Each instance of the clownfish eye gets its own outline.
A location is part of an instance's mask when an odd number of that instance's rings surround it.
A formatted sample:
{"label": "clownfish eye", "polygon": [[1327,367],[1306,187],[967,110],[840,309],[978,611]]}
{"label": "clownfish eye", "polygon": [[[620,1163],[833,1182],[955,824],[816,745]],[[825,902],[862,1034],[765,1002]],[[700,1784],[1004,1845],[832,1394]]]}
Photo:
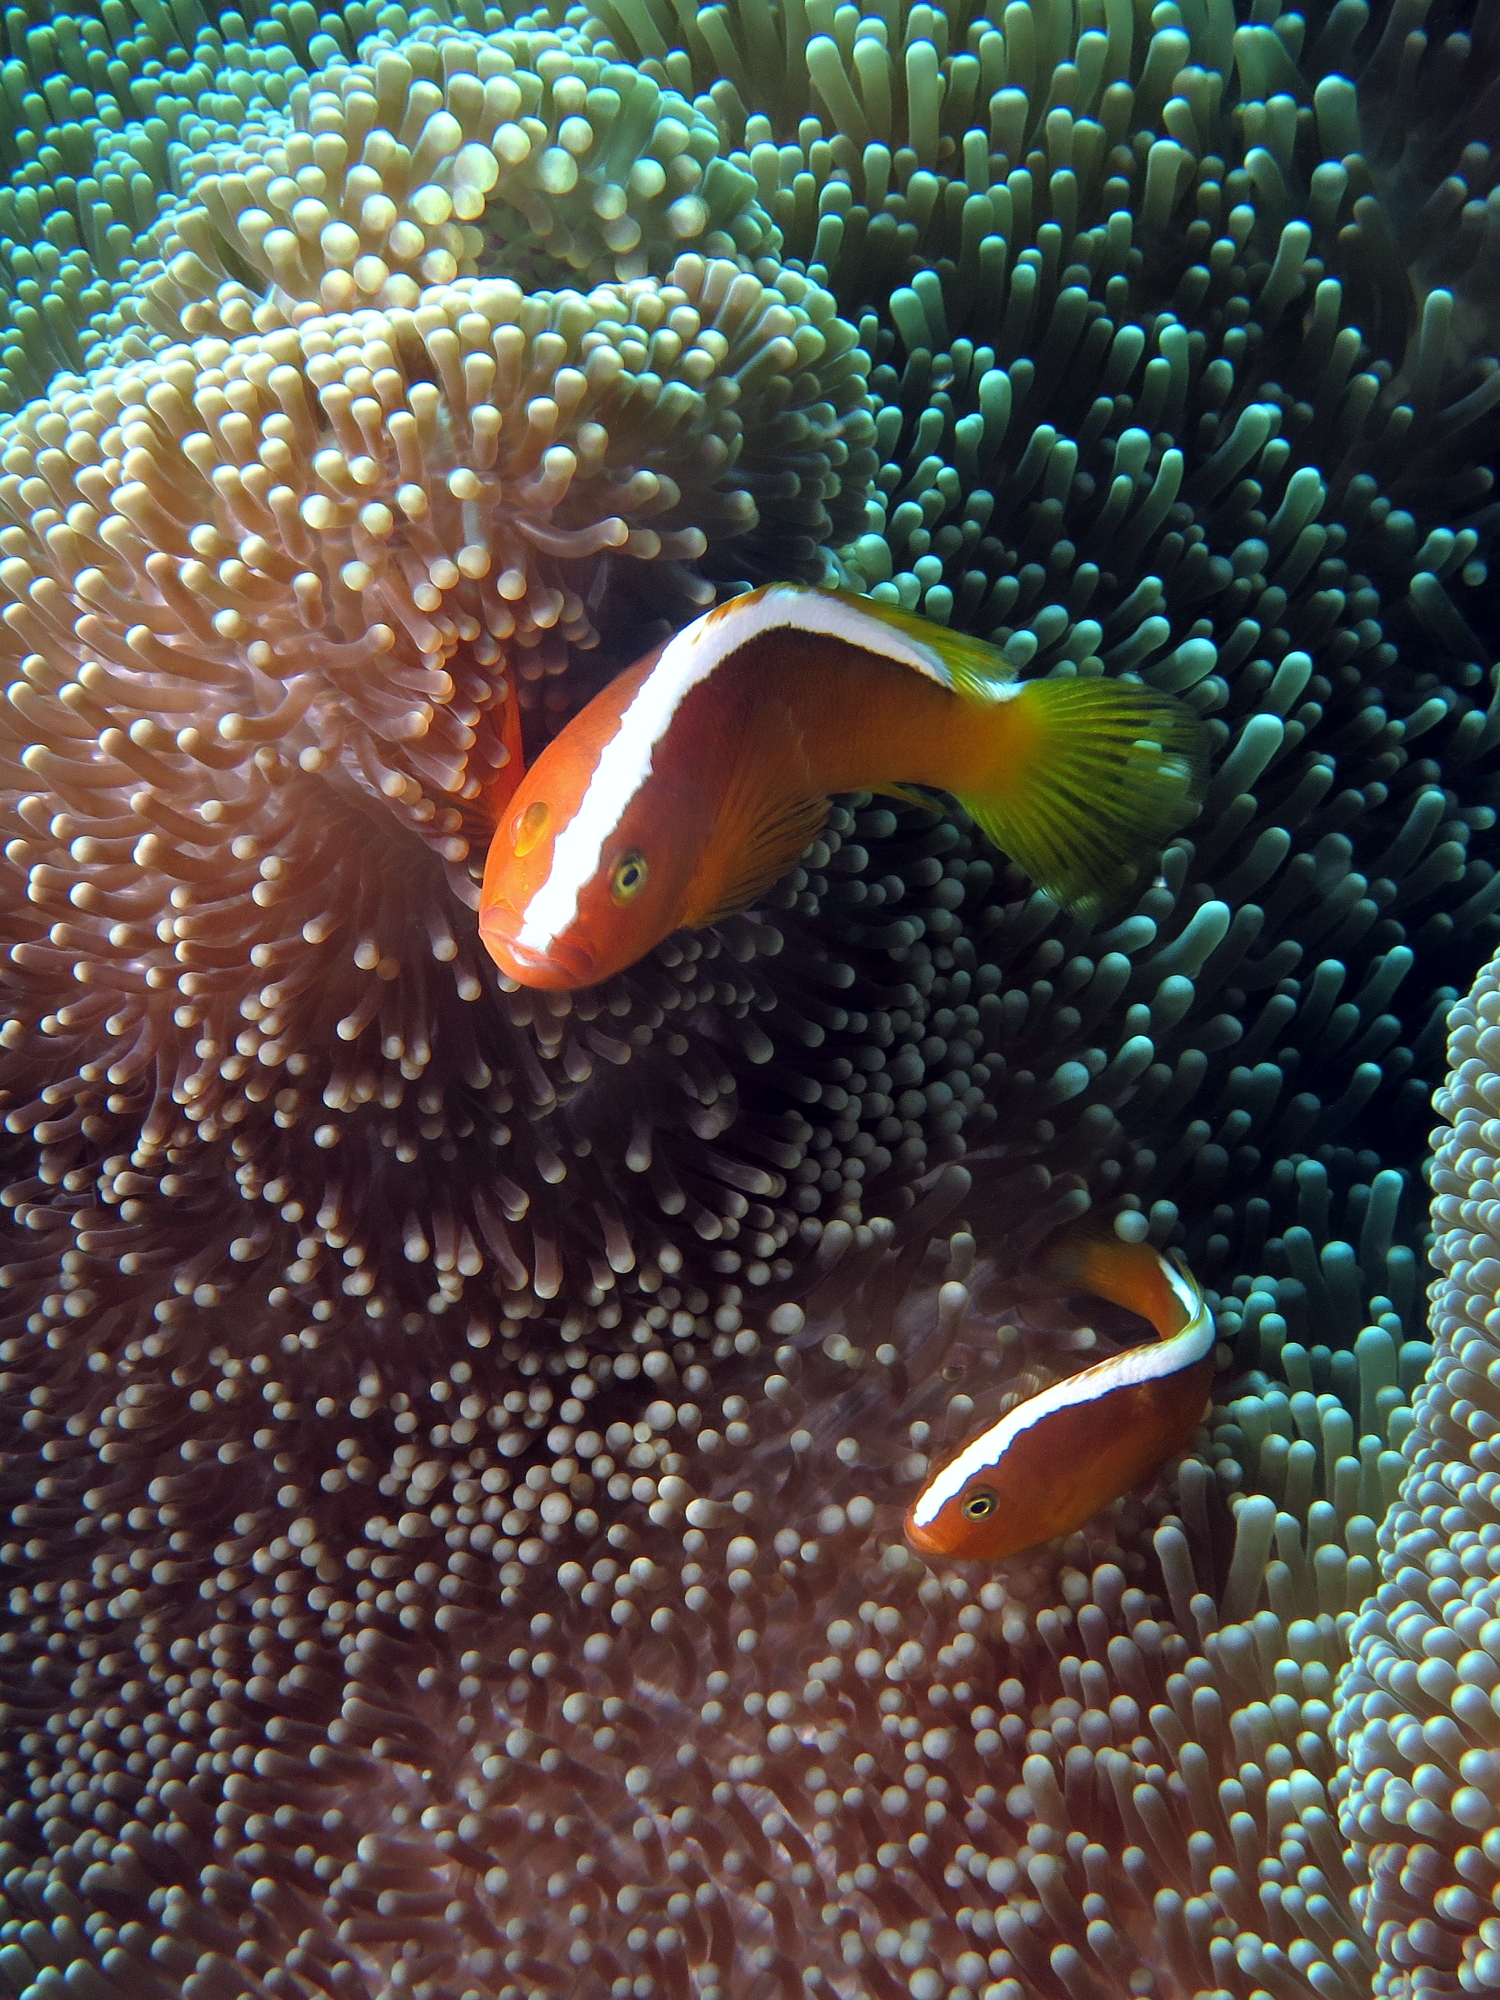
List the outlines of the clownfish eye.
{"label": "clownfish eye", "polygon": [[632,850],[622,856],[615,866],[610,883],[610,895],[617,904],[626,904],[644,889],[648,876],[648,865],[644,855]]}
{"label": "clownfish eye", "polygon": [[980,1488],[962,1503],[962,1511],[965,1517],[972,1520],[981,1520],[989,1516],[995,1509],[997,1502],[994,1492],[986,1488]]}
{"label": "clownfish eye", "polygon": [[545,801],[535,800],[520,814],[515,824],[513,840],[514,853],[519,858],[524,858],[540,841],[546,829],[550,815],[550,807]]}

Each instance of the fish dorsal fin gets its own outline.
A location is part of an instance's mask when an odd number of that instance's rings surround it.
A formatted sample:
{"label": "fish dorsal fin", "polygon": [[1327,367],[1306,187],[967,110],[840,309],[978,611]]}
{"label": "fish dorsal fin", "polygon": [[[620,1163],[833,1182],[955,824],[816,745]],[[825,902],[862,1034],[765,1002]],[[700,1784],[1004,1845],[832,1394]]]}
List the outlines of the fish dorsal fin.
{"label": "fish dorsal fin", "polygon": [[1015,668],[996,648],[977,638],[950,629],[886,601],[839,589],[825,593],[856,612],[899,633],[929,657],[932,676],[967,698],[983,705],[1006,699],[1021,691]]}
{"label": "fish dorsal fin", "polygon": [[733,785],[718,814],[712,839],[725,857],[725,863],[704,886],[704,902],[688,911],[683,921],[690,928],[699,928],[721,920],[749,906],[789,869],[826,823],[831,801],[825,796],[789,796],[773,793],[771,797],[743,783]]}
{"label": "fish dorsal fin", "polygon": [[1090,1220],[1062,1232],[1047,1248],[1042,1267],[1056,1278],[1107,1299],[1152,1323],[1160,1339],[1169,1340],[1202,1309],[1201,1291],[1195,1279],[1180,1266],[1181,1262],[1148,1242],[1123,1240],[1107,1222]]}

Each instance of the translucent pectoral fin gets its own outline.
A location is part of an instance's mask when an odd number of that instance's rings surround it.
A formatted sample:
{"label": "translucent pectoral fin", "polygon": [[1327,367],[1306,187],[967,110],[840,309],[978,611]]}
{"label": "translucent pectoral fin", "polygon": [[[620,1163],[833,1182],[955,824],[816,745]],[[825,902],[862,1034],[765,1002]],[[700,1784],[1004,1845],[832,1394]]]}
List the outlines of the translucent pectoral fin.
{"label": "translucent pectoral fin", "polygon": [[780,799],[763,805],[759,816],[744,816],[726,810],[711,846],[718,851],[710,858],[716,865],[705,871],[700,902],[689,908],[684,920],[688,928],[702,928],[748,907],[793,866],[798,857],[826,823],[830,802],[826,796],[791,800]]}

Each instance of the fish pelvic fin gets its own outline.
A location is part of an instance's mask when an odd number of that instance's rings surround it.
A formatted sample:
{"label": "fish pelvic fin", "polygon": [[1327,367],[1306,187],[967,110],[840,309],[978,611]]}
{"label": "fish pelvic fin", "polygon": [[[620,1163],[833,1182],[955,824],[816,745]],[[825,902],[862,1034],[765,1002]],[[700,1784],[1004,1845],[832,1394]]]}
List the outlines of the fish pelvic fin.
{"label": "fish pelvic fin", "polygon": [[956,795],[985,833],[1025,868],[1041,888],[1074,913],[1090,915],[1127,890],[1144,861],[1192,818],[1202,801],[1207,771],[1207,732],[1196,714],[1174,698],[1135,683],[1101,678],[1056,677],[1028,682],[975,725],[993,729],[995,756],[986,782]]}

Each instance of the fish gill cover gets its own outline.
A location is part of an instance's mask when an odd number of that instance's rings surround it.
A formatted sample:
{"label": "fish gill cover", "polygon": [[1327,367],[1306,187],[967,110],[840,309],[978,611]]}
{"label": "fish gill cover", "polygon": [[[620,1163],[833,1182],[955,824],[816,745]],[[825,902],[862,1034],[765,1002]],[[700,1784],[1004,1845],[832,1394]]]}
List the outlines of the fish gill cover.
{"label": "fish gill cover", "polygon": [[[1492,1385],[1490,988],[1454,1014],[1434,1351],[1424,1319],[1424,1150],[1450,1006],[1495,945],[1493,500],[1500,232],[1494,7],[1157,4],[579,6],[566,13],[103,3],[6,9],[0,121],[0,534],[4,961],[5,1863],[0,1980],[15,1995],[220,1996],[1035,1996],[1484,1993],[1500,1982]],[[613,670],[737,584],[824,573],[988,638],[1024,672],[1132,673],[1195,704],[1217,738],[1210,804],[1133,904],[1091,926],[1063,918],[960,817],[853,798],[760,907],[581,995],[504,992],[477,947],[472,912],[505,701],[518,694],[534,751]],[[1224,1352],[1212,1425],[1173,1482],[998,1570],[928,1569],[900,1545],[900,1509],[943,1442],[1098,1339],[1024,1281],[1028,1253],[1091,1203],[1186,1256],[1215,1297]]]}

